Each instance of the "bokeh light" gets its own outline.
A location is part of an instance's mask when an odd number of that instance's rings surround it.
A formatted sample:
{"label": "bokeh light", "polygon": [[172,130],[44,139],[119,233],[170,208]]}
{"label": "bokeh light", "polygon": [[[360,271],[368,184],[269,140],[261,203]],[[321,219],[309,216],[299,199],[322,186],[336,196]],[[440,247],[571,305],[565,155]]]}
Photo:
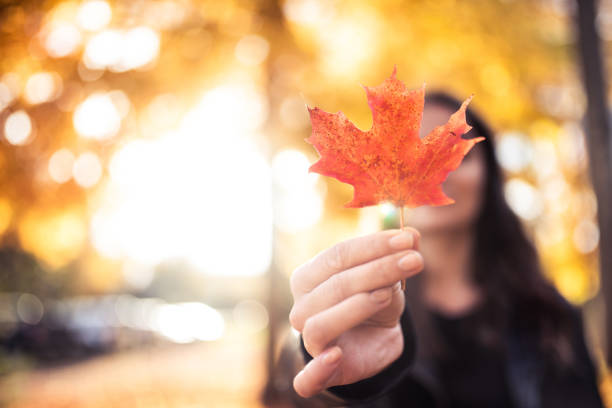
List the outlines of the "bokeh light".
{"label": "bokeh light", "polygon": [[582,220],[576,227],[574,231],[573,238],[574,243],[577,249],[582,253],[589,253],[593,251],[597,248],[599,241],[599,230],[597,226],[593,221],[587,220]]}
{"label": "bokeh light", "polygon": [[121,61],[123,48],[123,38],[121,33],[117,30],[105,30],[91,37],[86,46],[83,59],[86,66],[91,69],[102,69],[116,65]]}
{"label": "bokeh light", "polygon": [[500,135],[496,150],[496,156],[502,167],[507,170],[513,172],[519,172],[523,170],[531,163],[533,154],[532,152],[531,143],[524,135],[518,132],[513,132]]}
{"label": "bokeh light", "polygon": [[55,73],[41,72],[33,75],[28,79],[25,88],[25,99],[31,104],[38,104],[51,101],[58,97],[62,90],[62,82],[61,77]]}
{"label": "bokeh light", "polygon": [[77,51],[78,47],[81,45],[82,37],[80,32],[74,24],[64,23],[59,23],[53,25],[49,30],[44,39],[44,45],[47,52],[51,57],[58,58],[65,57],[70,55]]}
{"label": "bokeh light", "polygon": [[158,34],[149,27],[137,27],[126,32],[123,39],[123,56],[119,63],[113,68],[119,71],[123,71],[131,69],[141,68],[155,61],[159,53],[160,41]]}
{"label": "bokeh light", "polygon": [[33,130],[32,122],[28,113],[22,110],[18,110],[10,114],[6,119],[4,126],[4,136],[9,143],[13,145],[24,145],[29,141]]}
{"label": "bokeh light", "polygon": [[255,35],[249,35],[242,38],[236,45],[235,52],[236,59],[243,64],[250,66],[262,63],[268,55],[270,47],[268,41],[263,37]]}
{"label": "bokeh light", "polygon": [[91,187],[97,184],[102,175],[102,166],[98,157],[94,152],[85,152],[77,157],[73,164],[72,174],[76,183],[85,188]]}
{"label": "bokeh light", "polygon": [[158,34],[149,27],[136,27],[126,31],[122,31],[111,29],[105,30],[95,35],[88,41],[83,58],[86,67],[93,70],[109,69],[116,72],[122,72],[133,69],[142,68],[155,61],[159,52],[160,42]]}
{"label": "bokeh light", "polygon": [[334,3],[317,0],[289,0],[284,3],[283,10],[286,16],[289,20],[304,24],[313,24],[329,22],[334,13],[333,4]]}
{"label": "bokeh light", "polygon": [[106,1],[96,0],[90,0],[82,3],[77,14],[77,20],[80,27],[89,31],[96,31],[102,29],[110,22],[112,15],[112,11],[110,6]]}
{"label": "bokeh light", "polygon": [[48,171],[51,178],[58,183],[64,183],[68,181],[72,178],[73,167],[75,159],[74,154],[69,150],[63,147],[54,153],[49,160]]}
{"label": "bokeh light", "polygon": [[18,316],[21,321],[28,324],[33,325],[37,324],[42,319],[44,312],[44,307],[42,303],[39,298],[32,294],[24,293],[19,298],[17,302],[17,306],[16,311]]}
{"label": "bokeh light", "polygon": [[518,178],[513,178],[506,183],[505,188],[505,196],[510,206],[518,216],[526,220],[533,220],[541,214],[543,208],[540,193],[530,183]]}
{"label": "bokeh light", "polygon": [[77,107],[74,113],[73,120],[74,126],[77,131],[82,137],[100,140],[109,138],[116,135],[120,129],[121,125],[121,114],[114,102],[111,96],[107,93],[95,93],[91,95]]}

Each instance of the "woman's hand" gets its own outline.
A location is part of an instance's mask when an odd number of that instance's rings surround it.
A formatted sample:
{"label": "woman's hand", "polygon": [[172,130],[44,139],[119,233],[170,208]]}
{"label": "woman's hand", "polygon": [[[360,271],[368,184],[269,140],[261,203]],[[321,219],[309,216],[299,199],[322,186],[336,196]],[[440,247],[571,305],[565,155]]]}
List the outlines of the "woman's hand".
{"label": "woman's hand", "polygon": [[294,271],[291,277],[291,290],[295,301],[289,316],[292,327],[301,332],[306,349],[314,358],[295,376],[293,384],[296,392],[303,397],[310,397],[331,386],[349,384],[375,375],[398,358],[403,350],[403,336],[399,321],[405,305],[405,299],[399,282],[423,270],[423,257],[417,252],[419,235],[415,229],[402,230],[387,230],[342,242],[324,251]]}

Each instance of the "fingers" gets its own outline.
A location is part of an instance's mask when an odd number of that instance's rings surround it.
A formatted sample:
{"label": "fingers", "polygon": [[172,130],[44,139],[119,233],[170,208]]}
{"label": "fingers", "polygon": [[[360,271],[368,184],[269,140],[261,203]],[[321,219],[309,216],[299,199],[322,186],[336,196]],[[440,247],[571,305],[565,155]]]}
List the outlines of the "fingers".
{"label": "fingers", "polygon": [[336,372],[342,357],[342,351],[338,346],[334,346],[309,362],[295,377],[293,383],[294,388],[299,395],[305,398],[311,397],[327,388]]}
{"label": "fingers", "polygon": [[314,356],[319,355],[327,346],[330,342],[346,331],[360,324],[365,320],[390,304],[392,299],[392,287],[386,287],[372,292],[356,294],[329,308],[315,315],[308,318],[305,323],[302,333],[304,345],[309,353]]}
{"label": "fingers", "polygon": [[410,249],[416,245],[420,235],[416,229],[408,228],[402,231],[398,230],[386,230],[341,242],[322,252],[310,261],[296,269],[291,276],[291,289],[294,296],[300,296],[310,291],[336,273],[355,266],[392,253],[402,249]]}
{"label": "fingers", "polygon": [[394,253],[354,267],[333,275],[314,289],[297,300],[291,310],[289,317],[292,326],[298,331],[302,330],[306,319],[360,292],[369,292],[379,288],[390,286],[399,281],[412,276],[423,269],[423,258],[419,253],[413,250],[408,250]]}

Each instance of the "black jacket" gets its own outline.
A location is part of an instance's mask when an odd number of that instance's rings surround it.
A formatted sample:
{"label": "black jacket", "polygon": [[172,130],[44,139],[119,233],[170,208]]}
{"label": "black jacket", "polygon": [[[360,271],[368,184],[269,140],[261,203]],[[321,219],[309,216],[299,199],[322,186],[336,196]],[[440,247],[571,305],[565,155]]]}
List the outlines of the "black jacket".
{"label": "black jacket", "polygon": [[[602,408],[603,404],[598,389],[596,372],[586,347],[583,334],[582,320],[580,311],[566,302],[572,316],[575,327],[572,345],[576,360],[572,370],[562,374],[552,371],[537,349],[536,338],[530,333],[512,326],[506,339],[508,359],[506,366],[509,390],[514,408],[562,408],[566,407],[593,408]],[[404,349],[402,355],[394,362],[382,371],[374,376],[352,384],[330,387],[324,392],[329,400],[336,403],[327,405],[342,405],[371,408],[405,406],[446,408],[449,403],[432,367],[425,363],[415,363],[416,349],[416,338],[410,312],[405,308],[401,321],[404,337]],[[303,341],[299,335],[301,352],[306,363],[312,359],[304,347]]]}

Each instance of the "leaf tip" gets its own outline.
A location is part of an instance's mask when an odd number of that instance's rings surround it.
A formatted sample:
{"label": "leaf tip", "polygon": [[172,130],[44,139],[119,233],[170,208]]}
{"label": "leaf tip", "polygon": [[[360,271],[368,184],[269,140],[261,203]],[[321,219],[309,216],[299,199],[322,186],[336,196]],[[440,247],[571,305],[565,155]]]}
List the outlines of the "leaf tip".
{"label": "leaf tip", "polygon": [[463,102],[462,107],[463,108],[467,107],[467,106],[472,100],[475,94],[473,93]]}
{"label": "leaf tip", "polygon": [[311,164],[308,169],[308,173],[318,173],[317,169],[315,167],[316,165],[319,161],[316,162]]}

